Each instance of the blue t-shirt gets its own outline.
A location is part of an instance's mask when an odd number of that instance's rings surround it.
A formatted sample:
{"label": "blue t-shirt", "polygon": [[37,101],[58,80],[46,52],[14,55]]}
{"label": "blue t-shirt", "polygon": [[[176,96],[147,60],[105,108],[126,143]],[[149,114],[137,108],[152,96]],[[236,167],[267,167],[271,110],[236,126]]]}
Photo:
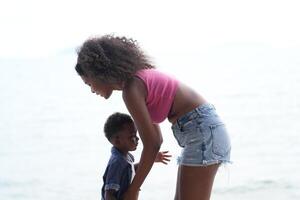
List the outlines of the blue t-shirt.
{"label": "blue t-shirt", "polygon": [[133,171],[132,167],[134,160],[134,159],[133,155],[129,153],[125,157],[117,148],[113,147],[112,146],[111,152],[111,156],[108,163],[107,167],[103,176],[103,180],[102,195],[102,199],[104,199],[106,189],[107,190],[108,190],[112,189],[116,191],[115,196],[118,200],[120,199],[127,190],[131,182]]}

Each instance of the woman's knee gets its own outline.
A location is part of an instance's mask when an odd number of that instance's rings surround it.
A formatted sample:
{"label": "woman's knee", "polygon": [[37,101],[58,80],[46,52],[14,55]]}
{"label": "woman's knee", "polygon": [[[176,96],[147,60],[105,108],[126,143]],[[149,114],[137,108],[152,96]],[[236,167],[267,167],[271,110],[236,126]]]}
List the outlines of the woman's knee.
{"label": "woman's knee", "polygon": [[180,183],[181,185],[180,180],[180,172],[181,170],[179,165],[178,169],[177,176],[176,188],[174,200],[180,200]]}
{"label": "woman's knee", "polygon": [[210,196],[215,176],[219,166],[219,164],[215,165],[212,165],[203,167],[201,167],[182,166],[180,172],[180,181],[179,186],[180,184],[178,195],[178,199],[182,199],[186,200],[190,199],[192,200],[196,198],[194,197],[198,197],[196,199],[207,200],[211,197]]}

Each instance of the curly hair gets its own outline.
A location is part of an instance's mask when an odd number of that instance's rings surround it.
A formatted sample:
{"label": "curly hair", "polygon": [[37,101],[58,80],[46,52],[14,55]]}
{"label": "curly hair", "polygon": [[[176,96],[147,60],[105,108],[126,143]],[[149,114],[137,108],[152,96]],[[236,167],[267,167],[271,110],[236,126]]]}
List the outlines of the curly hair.
{"label": "curly hair", "polygon": [[82,46],[78,49],[77,54],[78,54],[77,63],[75,69],[80,76],[90,77],[95,78],[104,82],[105,83],[119,83],[131,79],[138,70],[143,69],[155,68],[150,62],[148,58],[145,54],[140,48],[135,40],[124,37],[116,37],[112,35],[106,35],[99,37],[91,38],[85,41]]}
{"label": "curly hair", "polygon": [[128,124],[134,123],[132,118],[129,115],[122,113],[117,112],[109,116],[105,123],[104,128],[105,137],[110,141],[111,138],[116,135],[119,131],[123,129],[123,125]]}

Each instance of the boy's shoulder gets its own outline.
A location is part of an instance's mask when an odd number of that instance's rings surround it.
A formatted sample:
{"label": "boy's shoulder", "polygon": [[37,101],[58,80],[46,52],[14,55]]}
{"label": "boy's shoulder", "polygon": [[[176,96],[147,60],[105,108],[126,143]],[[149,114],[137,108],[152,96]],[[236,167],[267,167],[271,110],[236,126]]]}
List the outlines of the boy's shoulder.
{"label": "boy's shoulder", "polygon": [[119,164],[123,165],[121,164],[126,164],[126,160],[122,157],[114,155],[111,155],[110,159],[109,160],[108,165],[121,165]]}
{"label": "boy's shoulder", "polygon": [[111,151],[111,155],[108,163],[108,166],[115,166],[124,167],[129,165],[129,162],[134,162],[134,158],[132,154],[130,153],[128,153],[127,157],[123,156],[114,146]]}

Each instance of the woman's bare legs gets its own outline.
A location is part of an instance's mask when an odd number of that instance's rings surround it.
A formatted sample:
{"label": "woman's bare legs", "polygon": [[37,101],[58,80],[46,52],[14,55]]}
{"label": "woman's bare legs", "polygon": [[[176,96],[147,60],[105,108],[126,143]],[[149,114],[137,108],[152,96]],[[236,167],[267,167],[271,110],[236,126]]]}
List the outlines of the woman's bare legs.
{"label": "woman's bare legs", "polygon": [[176,191],[174,200],[180,200],[180,171],[181,173],[180,166],[182,165],[179,165],[177,175],[177,176]]}
{"label": "woman's bare legs", "polygon": [[175,200],[209,200],[210,198],[212,188],[215,176],[219,166],[219,163],[214,165],[207,166],[203,167],[185,166],[182,165],[178,167],[178,172],[176,191]]}

